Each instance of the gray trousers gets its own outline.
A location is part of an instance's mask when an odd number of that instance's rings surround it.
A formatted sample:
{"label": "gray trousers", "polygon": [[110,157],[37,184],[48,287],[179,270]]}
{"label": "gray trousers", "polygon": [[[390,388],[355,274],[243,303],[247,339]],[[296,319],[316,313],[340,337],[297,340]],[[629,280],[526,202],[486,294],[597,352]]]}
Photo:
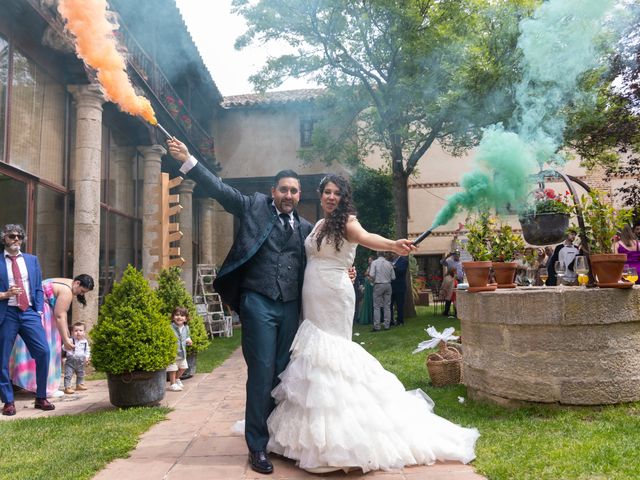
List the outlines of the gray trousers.
{"label": "gray trousers", "polygon": [[374,306],[373,318],[374,330],[380,330],[380,308],[383,308],[384,312],[384,328],[387,329],[390,327],[391,317],[391,299],[392,289],[390,283],[378,283],[374,285],[373,292],[373,308]]}
{"label": "gray trousers", "polygon": [[75,356],[67,356],[65,361],[64,374],[64,387],[67,388],[71,386],[71,382],[74,372],[76,375],[76,385],[83,384],[85,375],[85,357]]}

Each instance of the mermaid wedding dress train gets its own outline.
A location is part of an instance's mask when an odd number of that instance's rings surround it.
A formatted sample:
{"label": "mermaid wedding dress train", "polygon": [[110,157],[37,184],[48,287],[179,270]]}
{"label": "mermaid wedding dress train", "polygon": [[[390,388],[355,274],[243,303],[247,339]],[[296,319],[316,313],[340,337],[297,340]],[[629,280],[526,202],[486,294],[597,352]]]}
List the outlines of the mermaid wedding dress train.
{"label": "mermaid wedding dress train", "polygon": [[302,297],[304,319],[293,342],[290,363],[281,375],[281,381],[273,391],[277,406],[268,419],[270,438],[268,450],[295,460],[301,468],[319,473],[337,469],[360,468],[364,472],[371,470],[396,470],[408,465],[433,463],[437,460],[454,460],[467,463],[474,459],[474,446],[479,434],[476,429],[460,427],[434,414],[429,399],[405,390],[401,382],[358,344],[351,340],[355,298],[353,287],[346,270],[352,265],[357,245],[345,240],[339,252],[324,239],[318,252],[315,236],[320,220],[305,243],[307,258]]}

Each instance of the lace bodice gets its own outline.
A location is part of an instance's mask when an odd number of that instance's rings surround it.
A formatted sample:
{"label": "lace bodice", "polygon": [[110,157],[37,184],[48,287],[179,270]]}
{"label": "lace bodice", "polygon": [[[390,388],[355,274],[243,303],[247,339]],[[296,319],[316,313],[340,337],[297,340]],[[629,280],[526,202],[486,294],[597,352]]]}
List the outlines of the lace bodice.
{"label": "lace bodice", "polygon": [[324,221],[319,219],[311,233],[305,240],[305,247],[307,258],[307,262],[314,260],[323,260],[329,263],[335,263],[335,266],[343,269],[351,267],[355,258],[357,244],[351,243],[345,239],[341,247],[340,251],[336,251],[333,243],[329,242],[326,237],[322,241],[320,249],[318,251],[317,242],[317,232]]}
{"label": "lace bodice", "polygon": [[348,268],[352,266],[355,255],[357,244],[349,242],[345,239],[339,252],[333,244],[324,238],[318,251],[316,232],[324,220],[320,220],[305,241],[305,247],[307,258],[307,264],[304,277],[302,306],[303,312],[303,318],[312,322],[319,328],[329,333],[350,339],[355,305],[355,294],[353,285],[348,275]]}

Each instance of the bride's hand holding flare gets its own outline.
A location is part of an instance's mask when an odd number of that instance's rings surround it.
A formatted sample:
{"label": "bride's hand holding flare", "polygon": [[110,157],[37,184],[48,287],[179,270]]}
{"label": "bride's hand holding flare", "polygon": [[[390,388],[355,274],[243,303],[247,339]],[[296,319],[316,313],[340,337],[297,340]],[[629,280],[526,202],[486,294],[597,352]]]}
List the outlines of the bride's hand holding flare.
{"label": "bride's hand holding flare", "polygon": [[406,256],[418,249],[413,242],[407,239],[399,239],[395,241],[395,248],[391,250],[397,254],[402,256]]}
{"label": "bride's hand holding flare", "polygon": [[353,243],[357,243],[373,250],[380,251],[391,251],[401,256],[407,256],[418,248],[408,239],[391,240],[376,234],[366,231],[353,215],[346,224],[346,238]]}

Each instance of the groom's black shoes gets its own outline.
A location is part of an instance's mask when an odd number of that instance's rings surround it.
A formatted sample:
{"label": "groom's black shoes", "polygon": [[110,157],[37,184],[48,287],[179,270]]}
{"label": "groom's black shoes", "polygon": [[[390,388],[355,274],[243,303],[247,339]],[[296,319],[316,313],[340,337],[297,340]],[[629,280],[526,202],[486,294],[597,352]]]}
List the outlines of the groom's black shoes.
{"label": "groom's black shoes", "polygon": [[271,462],[268,457],[267,453],[263,450],[259,451],[249,451],[249,462],[253,470],[257,472],[265,474],[269,474],[273,472],[273,466]]}

